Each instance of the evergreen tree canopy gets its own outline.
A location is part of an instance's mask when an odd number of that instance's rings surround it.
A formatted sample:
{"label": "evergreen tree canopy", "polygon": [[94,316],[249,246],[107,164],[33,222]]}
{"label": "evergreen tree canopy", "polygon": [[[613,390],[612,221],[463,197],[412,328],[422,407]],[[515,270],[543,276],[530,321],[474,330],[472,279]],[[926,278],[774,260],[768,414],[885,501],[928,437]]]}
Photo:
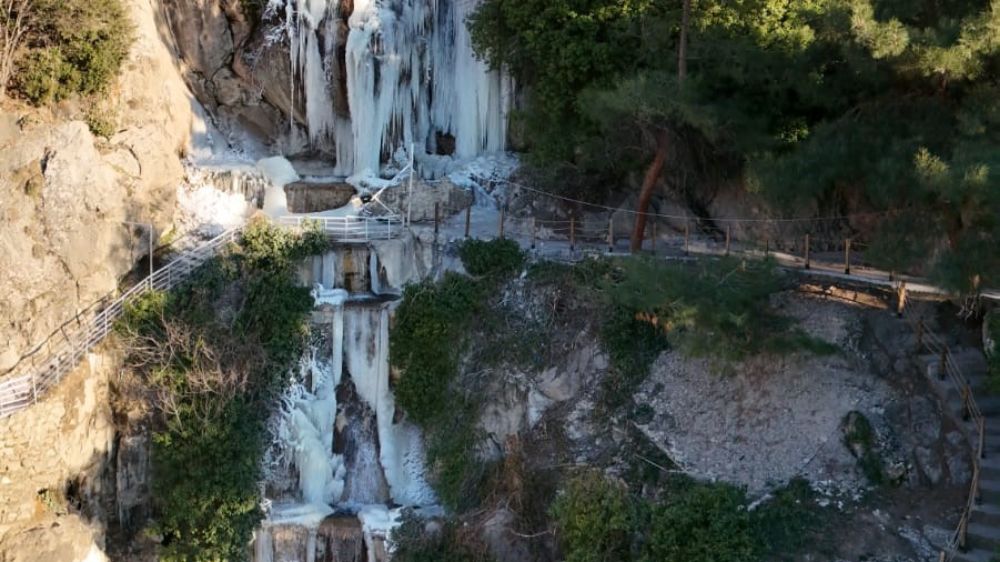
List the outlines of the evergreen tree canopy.
{"label": "evergreen tree canopy", "polygon": [[[695,176],[711,168],[735,171],[748,190],[762,192],[778,211],[817,209],[830,214],[885,210],[872,242],[870,257],[889,269],[919,268],[953,289],[968,291],[978,285],[1000,284],[1000,260],[990,250],[1000,234],[1000,1],[991,0],[691,0],[685,79],[678,80],[678,54],[683,0],[486,0],[470,22],[477,52],[495,66],[504,66],[524,84],[529,95],[523,114],[533,157],[549,165],[571,161],[577,166],[602,167],[619,175],[649,162],[657,135],[666,132],[677,147],[710,145],[713,165],[693,169]],[[691,166],[676,160],[665,167]]]}

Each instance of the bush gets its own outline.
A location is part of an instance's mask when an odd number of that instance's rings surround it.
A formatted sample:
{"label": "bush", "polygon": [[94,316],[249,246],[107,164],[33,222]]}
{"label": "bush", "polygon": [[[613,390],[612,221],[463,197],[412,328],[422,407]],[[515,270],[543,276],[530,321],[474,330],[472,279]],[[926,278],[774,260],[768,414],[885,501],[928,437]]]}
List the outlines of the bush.
{"label": "bush", "polygon": [[505,239],[498,239],[490,241],[483,241],[471,239],[462,243],[459,249],[459,255],[467,272],[475,276],[492,276],[499,277],[508,275],[518,272],[524,265],[525,255],[516,241]]}
{"label": "bush", "polygon": [[128,365],[144,383],[143,395],[154,399],[152,466],[152,488],[156,531],[164,536],[162,557],[167,560],[245,560],[252,532],[260,520],[260,463],[266,444],[266,422],[287,373],[304,351],[312,302],[306,289],[296,286],[294,272],[295,260],[324,247],[309,234],[294,234],[257,221],[247,228],[242,246],[205,263],[186,282],[170,293],[151,292],[130,304],[116,329],[125,339]]}
{"label": "bush", "polygon": [[844,434],[844,443],[855,457],[862,471],[872,485],[882,485],[885,481],[885,474],[883,461],[878,452],[876,440],[877,436],[868,419],[861,412],[853,411],[847,414],[842,423]]}
{"label": "bush", "polygon": [[454,521],[446,521],[437,532],[427,533],[425,521],[409,512],[404,512],[402,523],[392,532],[393,554],[391,559],[395,562],[488,562],[493,559],[486,553],[486,548],[468,533],[463,533],[460,524]]}
{"label": "bush", "polygon": [[42,104],[67,98],[75,94],[88,95],[103,92],[113,81],[127,56],[133,39],[133,32],[129,16],[120,0],[35,0],[30,18],[32,32],[27,42],[28,48],[20,63],[16,82],[18,90],[33,103]]}
{"label": "bush", "polygon": [[746,498],[742,491],[731,486],[715,484],[688,483],[670,491],[665,502],[653,508],[650,533],[643,557],[643,562],[749,562],[758,558],[751,515],[746,508]]}
{"label": "bush", "polygon": [[625,561],[631,559],[633,534],[636,529],[636,518],[635,509],[625,486],[607,479],[599,472],[587,472],[571,479],[563,493],[556,497],[551,510],[558,537],[567,562],[601,562],[613,560]]}
{"label": "bush", "polygon": [[118,132],[118,116],[114,111],[106,109],[102,109],[95,106],[88,110],[85,117],[88,127],[94,135],[108,139]]}
{"label": "bush", "polygon": [[448,408],[447,387],[457,374],[459,354],[468,323],[481,307],[484,297],[478,284],[472,279],[450,272],[438,283],[427,281],[406,287],[402,302],[396,312],[395,323],[390,334],[390,362],[404,372],[394,390],[399,404],[416,422],[425,425]]}
{"label": "bush", "polygon": [[806,480],[794,480],[786,487],[775,492],[771,500],[750,512],[745,491],[727,484],[697,482],[685,477],[670,476],[660,493],[661,501],[632,499],[624,486],[603,477],[600,473],[590,472],[569,480],[565,491],[554,501],[551,513],[567,561],[592,562],[608,560],[650,562],[752,562],[760,560],[793,559],[810,535],[821,527],[822,520],[813,499],[814,495]]}

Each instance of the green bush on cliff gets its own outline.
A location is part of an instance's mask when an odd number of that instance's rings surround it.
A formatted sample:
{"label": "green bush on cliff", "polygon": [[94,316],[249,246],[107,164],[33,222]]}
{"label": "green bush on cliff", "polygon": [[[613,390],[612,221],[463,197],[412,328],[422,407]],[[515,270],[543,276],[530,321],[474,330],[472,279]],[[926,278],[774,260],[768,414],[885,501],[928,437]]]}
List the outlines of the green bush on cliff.
{"label": "green bush on cliff", "polygon": [[466,270],[470,274],[476,276],[494,276],[498,277],[515,273],[524,266],[525,255],[516,241],[505,239],[498,239],[490,241],[471,239],[462,243],[459,248],[459,255]]}
{"label": "green bush on cliff", "polygon": [[809,536],[823,525],[822,513],[813,501],[813,492],[805,480],[793,480],[789,485],[774,492],[773,498],[751,511],[749,501],[744,491],[729,484],[698,482],[686,477],[670,477],[656,500],[635,497],[624,484],[607,478],[598,471],[590,471],[572,477],[552,505],[551,514],[557,538],[568,562],[597,562],[607,560],[646,562],[748,562],[791,559]]}
{"label": "green bush on cliff", "polygon": [[244,560],[254,527],[260,522],[260,462],[266,446],[266,420],[287,373],[305,348],[312,300],[307,289],[295,285],[294,261],[324,248],[325,242],[311,232],[295,234],[259,220],[246,227],[242,242],[198,269],[187,282],[170,293],[152,292],[128,306],[117,328],[126,345],[128,366],[135,375],[138,396],[153,398],[152,491],[156,531],[164,537],[161,558],[170,561]]}
{"label": "green bush on cliff", "polygon": [[133,40],[133,27],[129,16],[121,0],[35,0],[30,6],[28,34],[15,77],[15,89],[32,102],[39,105],[64,99],[78,94],[89,95],[102,92],[113,82],[126,58]]}

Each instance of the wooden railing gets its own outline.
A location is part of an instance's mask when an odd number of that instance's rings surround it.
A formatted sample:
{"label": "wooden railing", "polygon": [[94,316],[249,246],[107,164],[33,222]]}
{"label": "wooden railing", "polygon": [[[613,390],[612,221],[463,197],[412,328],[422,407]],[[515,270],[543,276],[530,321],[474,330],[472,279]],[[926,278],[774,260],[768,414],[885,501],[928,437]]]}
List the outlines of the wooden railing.
{"label": "wooden railing", "polygon": [[171,289],[189,277],[192,272],[230,243],[235,241],[240,229],[231,229],[195,249],[180,254],[167,265],[144,279],[112,302],[103,307],[93,306],[69,325],[64,326],[45,342],[31,351],[13,371],[0,380],[0,418],[5,418],[38,402],[48,390],[55,386],[78,365],[85,355],[110,334],[116,321],[124,312],[127,305],[149,291]]}
{"label": "wooden railing", "polygon": [[980,492],[981,464],[985,449],[985,418],[977,404],[971,386],[944,340],[930,329],[922,318],[914,319],[908,316],[908,321],[916,333],[918,349],[925,349],[938,358],[938,375],[942,380],[949,379],[961,398],[963,419],[971,422],[975,428],[975,438],[973,466],[969,493],[956,529],[949,542],[948,548],[940,554],[941,562],[950,562],[960,550],[967,548],[968,529],[972,514],[978,501]]}

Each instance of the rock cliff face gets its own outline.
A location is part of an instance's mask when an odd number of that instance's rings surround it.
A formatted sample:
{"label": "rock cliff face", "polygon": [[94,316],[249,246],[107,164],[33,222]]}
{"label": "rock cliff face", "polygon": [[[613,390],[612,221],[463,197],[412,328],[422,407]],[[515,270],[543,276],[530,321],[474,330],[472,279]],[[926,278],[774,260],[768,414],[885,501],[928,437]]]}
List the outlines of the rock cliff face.
{"label": "rock cliff face", "polygon": [[7,561],[26,561],[69,562],[87,559],[95,562],[103,559],[104,528],[93,522],[94,518],[103,519],[109,507],[104,499],[111,490],[107,460],[114,446],[114,430],[108,396],[108,382],[115,365],[111,357],[92,354],[49,396],[35,407],[0,421],[0,559]]}
{"label": "rock cliff face", "polygon": [[164,232],[173,214],[176,187],[183,177],[182,156],[188,149],[189,137],[196,120],[195,103],[176,66],[168,32],[156,0],[126,0],[136,31],[136,40],[119,81],[106,101],[119,116],[119,130],[109,139],[96,138],[79,118],[79,110],[68,102],[50,112],[12,104],[0,107],[0,221],[4,226],[0,231],[0,374],[9,371],[32,348],[82,309],[116,289],[119,280],[146,252],[148,229],[130,228],[123,221],[154,223],[158,232]]}

